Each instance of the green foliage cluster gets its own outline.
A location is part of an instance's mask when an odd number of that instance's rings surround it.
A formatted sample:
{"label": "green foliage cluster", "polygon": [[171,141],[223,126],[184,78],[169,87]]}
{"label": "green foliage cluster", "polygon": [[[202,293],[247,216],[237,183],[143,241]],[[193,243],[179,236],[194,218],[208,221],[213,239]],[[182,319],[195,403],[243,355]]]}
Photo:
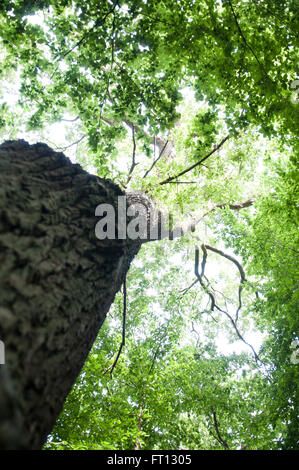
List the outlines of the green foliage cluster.
{"label": "green foliage cluster", "polygon": [[256,300],[253,307],[257,325],[262,329],[268,328],[269,336],[262,348],[262,353],[268,366],[272,369],[271,391],[273,398],[273,402],[270,408],[274,418],[283,417],[290,425],[283,445],[287,448],[296,444],[298,437],[295,423],[297,419],[299,398],[298,393],[298,365],[290,364],[290,346],[292,342],[298,340],[299,322],[298,312],[299,300],[298,283],[299,237],[298,232],[299,220],[298,203],[299,195],[298,164],[291,159],[286,162],[281,161],[273,163],[270,159],[267,165],[271,168],[266,195],[258,202],[254,216],[229,214],[224,216],[226,229],[223,235],[227,245],[233,247],[235,252],[239,253],[248,266],[248,272],[258,276],[262,281],[261,289],[262,298]]}

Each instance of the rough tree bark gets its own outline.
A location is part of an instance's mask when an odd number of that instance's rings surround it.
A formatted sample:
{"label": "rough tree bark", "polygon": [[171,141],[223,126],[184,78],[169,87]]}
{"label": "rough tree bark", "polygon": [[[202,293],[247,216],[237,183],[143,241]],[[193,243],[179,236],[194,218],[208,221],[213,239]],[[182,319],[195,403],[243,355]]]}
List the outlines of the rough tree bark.
{"label": "rough tree bark", "polygon": [[23,141],[10,141],[0,145],[0,339],[5,343],[6,363],[0,366],[0,449],[40,449],[45,441],[62,409],[64,401],[80,371],[117,292],[121,286],[131,262],[141,246],[140,240],[98,240],[95,235],[95,225],[99,219],[95,217],[95,207],[102,202],[117,206],[117,196],[125,194],[112,181],[101,179],[84,171],[79,165],[74,165],[63,154],[54,152],[45,144],[30,145]]}

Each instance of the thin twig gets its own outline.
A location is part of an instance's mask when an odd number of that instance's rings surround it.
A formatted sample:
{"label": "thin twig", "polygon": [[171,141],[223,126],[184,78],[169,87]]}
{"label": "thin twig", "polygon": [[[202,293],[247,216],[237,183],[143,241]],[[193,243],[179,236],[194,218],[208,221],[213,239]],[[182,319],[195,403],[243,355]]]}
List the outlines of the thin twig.
{"label": "thin twig", "polygon": [[214,252],[226,258],[235,264],[240,272],[241,282],[245,282],[246,280],[245,274],[244,270],[242,266],[238,261],[237,259],[232,256],[227,254],[220,250],[216,248],[206,244],[204,244],[204,247],[209,250]]}
{"label": "thin twig", "polygon": [[[168,143],[168,140],[167,140],[164,145],[162,149],[159,154],[159,155],[154,161],[149,169],[149,170],[146,171],[143,177],[144,178],[146,178],[150,172],[154,167],[160,159],[161,158]],[[156,142],[156,138],[155,136],[155,140]]]}
{"label": "thin twig", "polygon": [[192,282],[192,284],[185,288],[179,291],[181,294],[182,292],[182,296],[179,298],[182,298],[197,282],[199,282],[197,278],[196,280]]}
{"label": "thin twig", "polygon": [[112,379],[113,372],[117,364],[117,363],[122,351],[122,349],[125,345],[125,336],[126,320],[127,300],[126,279],[126,277],[123,284],[123,316],[122,337],[122,341],[120,345],[119,350],[115,359],[113,363],[103,374],[104,376],[110,369],[110,376]]}
{"label": "thin twig", "polygon": [[194,164],[173,177],[169,177],[158,184],[162,185],[167,184],[183,175],[192,170],[203,163],[203,162],[216,152],[217,150],[221,148],[226,141],[230,138],[230,135],[227,135],[219,144],[214,147],[215,148],[199,161]]}
{"label": "thin twig", "polygon": [[197,246],[195,248],[195,274],[200,283],[200,284],[204,290],[209,296],[211,300],[211,305],[210,310],[213,311],[215,307],[215,299],[212,293],[208,290],[207,286],[203,282],[201,274],[199,274],[199,268],[198,270],[199,260],[199,250]]}
{"label": "thin twig", "polygon": [[155,351],[154,356],[147,375],[150,376],[154,367],[156,361],[163,341],[168,331],[168,328],[171,321],[171,319],[169,319],[166,325],[164,333],[161,338]]}
{"label": "thin twig", "polygon": [[[104,24],[108,16],[112,13],[114,13],[116,6],[118,6],[118,2],[119,1],[115,2],[111,10],[108,11],[102,18],[98,18],[93,26],[87,31],[84,34],[78,42],[73,45],[70,49],[59,57],[56,57],[55,62],[58,60],[60,61],[66,57],[83,43],[84,41],[93,30],[102,23],[103,24]],[[52,79],[56,72],[58,68],[58,65],[50,77]]]}
{"label": "thin twig", "polygon": [[133,144],[132,161],[131,168],[130,168],[126,184],[127,186],[132,177],[132,174],[135,168],[138,164],[137,162],[136,164],[136,145],[135,132],[135,128],[133,124],[132,129],[132,136]]}
{"label": "thin twig", "polygon": [[193,332],[197,335],[196,348],[199,345],[200,341],[200,335],[197,331],[194,326],[194,322],[191,322],[192,327],[191,332],[192,334]]}
{"label": "thin twig", "polygon": [[75,145],[78,145],[83,139],[87,137],[87,133],[86,135],[84,135],[79,139],[75,142],[72,143],[67,146],[63,147],[57,147],[57,151],[58,150],[64,151],[71,147]]}
{"label": "thin twig", "polygon": [[223,208],[227,207],[231,209],[231,210],[235,210],[239,211],[240,209],[252,206],[255,200],[256,199],[252,198],[243,202],[229,203],[220,203],[216,204],[208,211],[202,215],[199,219],[193,220],[193,223],[194,227],[199,223],[200,223],[202,219],[218,208]]}
{"label": "thin twig", "polygon": [[[202,279],[202,276],[199,272],[198,265],[199,267],[199,248],[195,245],[195,274],[201,285],[203,289],[209,296],[211,300],[211,305],[210,309],[212,312],[215,308],[219,311],[225,314],[232,324],[235,331],[239,339],[245,344],[250,347],[254,355],[256,362],[260,361],[259,357],[256,352],[252,345],[250,344],[244,339],[239,330],[236,323],[237,319],[235,321],[232,317],[228,312],[222,309],[218,306],[216,302],[215,297],[204,283]],[[204,253],[202,265],[202,271],[203,273],[206,261],[206,257],[207,253],[203,250],[206,248],[210,249],[213,248],[207,245],[202,245],[201,247]],[[219,252],[220,250],[215,249],[211,251]],[[241,268],[242,273],[244,273],[242,266],[239,264]],[[228,258],[231,255],[226,256],[228,259],[233,257]],[[236,264],[236,260],[234,259],[234,263]],[[244,278],[245,280],[245,273]]]}
{"label": "thin twig", "polygon": [[214,427],[218,437],[219,442],[227,449],[231,449],[230,448],[226,440],[225,441],[221,435],[219,428],[219,424],[218,422],[216,413],[214,409],[212,409],[213,421]]}
{"label": "thin twig", "polygon": [[199,184],[199,182],[197,181],[171,181],[167,184]]}
{"label": "thin twig", "polygon": [[62,118],[61,121],[68,122],[75,122],[79,119],[81,118],[78,116],[76,118],[72,119],[68,119]]}
{"label": "thin twig", "polygon": [[[142,133],[146,138],[150,139],[153,143],[155,145],[159,148],[160,152],[161,152],[162,148],[164,152],[164,146],[166,149],[165,140],[161,138],[156,136],[152,136],[142,128],[135,122],[134,123],[124,116],[124,117],[125,118],[120,121],[110,119],[104,116],[101,116],[101,120],[105,122],[107,124],[113,127],[115,127],[118,125],[122,122],[125,124],[132,130],[133,126],[135,129],[135,135],[137,131],[138,132]],[[111,101],[113,101],[113,99],[111,96]]]}
{"label": "thin twig", "polygon": [[205,244],[205,248],[214,252],[229,260],[234,263],[237,267],[239,271],[240,275],[240,282],[238,290],[239,304],[237,308],[235,318],[235,322],[237,322],[239,313],[242,307],[242,300],[241,293],[242,295],[243,284],[247,281],[246,279],[244,270],[242,266],[238,261],[237,259],[232,256],[227,254],[220,250],[214,247]]}
{"label": "thin twig", "polygon": [[202,270],[201,271],[201,277],[203,277],[204,276],[205,268],[207,257],[207,252],[206,248],[204,244],[203,245],[202,243],[201,248],[203,252],[203,257],[201,265]]}
{"label": "thin twig", "polygon": [[263,65],[260,61],[255,52],[248,42],[247,41],[243,33],[239,23],[233,6],[231,2],[231,0],[228,0],[232,13],[234,17],[235,22],[241,37],[246,47],[250,50],[260,67],[264,74],[266,78],[272,82],[274,85],[275,83],[274,82],[269,76]]}
{"label": "thin twig", "polygon": [[[111,55],[110,70],[108,74],[108,79],[106,89],[106,93],[110,100],[111,98],[110,92],[109,90],[110,82],[114,64],[115,48],[115,39],[116,21],[115,8],[112,13],[113,13],[112,34],[110,40],[111,38]],[[102,114],[105,101],[105,97],[103,97],[103,98],[100,109],[101,109],[100,114],[100,118],[102,118]]]}
{"label": "thin twig", "polygon": [[236,323],[230,314],[226,311],[222,309],[216,304],[215,303],[215,308],[219,311],[223,313],[228,317],[231,322],[238,337],[241,341],[249,347],[250,347],[254,355],[256,362],[260,361],[260,359],[258,355],[252,345],[245,340],[241,334],[236,324]]}

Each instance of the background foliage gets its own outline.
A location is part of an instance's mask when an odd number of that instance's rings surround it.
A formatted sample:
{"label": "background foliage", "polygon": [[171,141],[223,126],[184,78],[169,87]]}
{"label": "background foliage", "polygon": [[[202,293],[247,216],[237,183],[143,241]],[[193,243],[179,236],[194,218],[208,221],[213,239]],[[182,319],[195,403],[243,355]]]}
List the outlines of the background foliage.
{"label": "background foliage", "polygon": [[[81,374],[71,392],[46,448],[55,449],[297,449],[296,423],[298,408],[298,143],[297,54],[298,6],[296,1],[194,0],[164,1],[51,0],[2,0],[0,7],[0,130],[2,139],[22,137],[32,141],[41,140],[66,153],[90,171],[115,180],[121,186],[145,191],[166,209],[176,213],[178,222],[187,221],[195,214],[196,230],[177,240],[146,244],[132,265],[127,281],[126,343],[112,375],[110,370],[122,339],[123,293],[119,293]],[[201,281],[195,275],[194,245],[199,245],[201,264],[205,256],[201,244],[219,251],[209,251]],[[247,277],[242,279],[236,260]]]}

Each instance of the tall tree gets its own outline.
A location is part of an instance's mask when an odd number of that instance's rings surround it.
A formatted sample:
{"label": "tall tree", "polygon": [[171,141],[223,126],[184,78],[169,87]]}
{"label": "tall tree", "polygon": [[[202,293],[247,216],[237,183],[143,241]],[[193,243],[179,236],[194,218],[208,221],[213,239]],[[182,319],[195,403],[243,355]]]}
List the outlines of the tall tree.
{"label": "tall tree", "polygon": [[[128,202],[142,201],[149,210],[153,203],[147,193],[165,202],[172,198],[179,206],[188,201],[191,210],[198,206],[204,209],[202,217],[217,213],[218,209],[237,211],[251,206],[259,194],[246,194],[243,175],[257,171],[260,154],[249,151],[258,132],[269,138],[275,137],[281,146],[296,146],[296,137],[295,45],[297,25],[296,2],[187,0],[177,2],[149,0],[116,1],[102,0],[57,0],[34,2],[30,0],[4,0],[0,5],[1,76],[20,83],[21,102],[12,109],[3,99],[0,120],[3,134],[14,135],[19,120],[26,121],[28,131],[42,128],[46,122],[72,121],[75,140],[70,146],[81,146],[84,142],[101,179],[90,175],[41,144],[32,147],[22,142],[8,142],[1,146],[1,293],[0,328],[6,347],[7,366],[1,368],[0,439],[2,447],[40,448],[53,425],[65,398],[81,368],[116,293],[124,282],[131,261],[141,246],[141,240],[98,240],[94,233],[96,205],[106,202],[117,210],[117,199],[125,192],[104,177],[113,177],[124,189],[135,188],[146,192],[127,192]],[[240,339],[244,340],[237,323],[242,303],[242,292],[247,281],[242,266],[231,256],[209,244],[202,243],[197,251],[196,276],[211,305],[210,310],[224,313]],[[239,300],[234,317],[218,302],[205,275],[205,264],[210,252],[231,260],[240,273]],[[183,87],[194,91],[198,103],[190,122],[184,123],[178,111]],[[127,173],[120,168],[116,155],[119,143],[129,130],[131,138],[130,160]],[[211,414],[217,437],[222,436],[216,409]],[[183,139],[176,139],[180,132],[180,123],[189,129]],[[141,148],[146,157],[141,162],[136,157]],[[202,185],[198,179],[204,169],[207,174]],[[23,111],[21,117],[15,111],[19,105]],[[201,270],[199,263],[199,249],[202,256]],[[225,160],[220,153],[225,148]],[[149,158],[154,148],[154,159]]]}
{"label": "tall tree", "polygon": [[[12,141],[0,145],[0,160],[1,198],[0,203],[1,225],[0,236],[1,282],[0,335],[5,344],[6,360],[5,368],[1,368],[0,429],[0,448],[40,448],[62,408],[63,403],[84,362],[118,290],[125,280],[126,273],[133,258],[141,247],[142,239],[123,238],[99,240],[95,233],[96,220],[95,208],[103,202],[118,210],[118,196],[125,195],[112,181],[101,179],[86,172],[78,165],[73,165],[64,155],[53,152],[47,145],[39,144],[31,146],[23,141]],[[147,205],[147,199],[139,194],[137,199]],[[132,192],[127,198],[127,205],[133,197]],[[120,229],[116,222],[116,231]]]}

